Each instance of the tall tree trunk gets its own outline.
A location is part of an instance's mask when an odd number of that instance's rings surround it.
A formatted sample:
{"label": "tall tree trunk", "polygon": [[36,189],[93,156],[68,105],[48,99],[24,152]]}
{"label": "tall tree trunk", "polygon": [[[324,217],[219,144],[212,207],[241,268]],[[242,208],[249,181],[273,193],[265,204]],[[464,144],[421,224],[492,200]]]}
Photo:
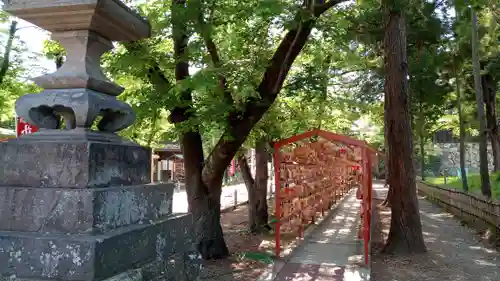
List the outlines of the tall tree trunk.
{"label": "tall tree trunk", "polygon": [[391,198],[393,195],[393,190],[390,185],[389,180],[389,160],[388,162],[389,157],[386,156],[386,163],[385,170],[386,168],[385,177],[385,184],[387,185],[388,189],[386,196],[384,200],[381,204],[382,206],[386,207],[390,207],[391,205]]}
{"label": "tall tree trunk", "polygon": [[381,205],[386,207],[390,207],[390,203],[391,201],[390,199],[393,193],[391,188],[389,184],[389,169],[390,165],[388,153],[389,153],[387,142],[387,132],[385,132],[385,139],[386,147],[384,159],[385,163],[385,184],[388,188],[388,191],[384,200],[381,204]]}
{"label": "tall tree trunk", "polygon": [[482,88],[481,79],[479,58],[478,49],[479,42],[478,41],[477,16],[473,6],[471,7],[472,21],[472,62],[474,79],[474,83],[476,95],[477,111],[480,128],[479,141],[480,174],[481,180],[481,193],[488,198],[491,198],[491,187],[489,177],[489,173],[487,149],[487,140],[485,123],[484,108]]}
{"label": "tall tree trunk", "polygon": [[[457,99],[457,103],[459,122],[459,147],[460,169],[460,173],[461,177],[462,187],[465,192],[469,192],[468,183],[465,160],[466,162],[465,155],[466,154],[465,141],[466,135],[463,108],[463,98],[462,94],[460,81],[461,77],[459,67],[459,47],[458,42],[457,44],[456,50],[457,54],[453,57],[453,70],[455,77],[455,83]],[[454,7],[456,18],[457,23],[460,19],[460,11],[455,0]],[[459,42],[458,34],[455,35],[456,41]]]}
{"label": "tall tree trunk", "polygon": [[18,22],[16,21],[12,21],[9,29],[9,33],[7,43],[5,47],[5,51],[3,57],[3,61],[0,68],[0,84],[2,84],[7,73],[8,69],[10,65],[10,54],[12,49],[13,43],[17,29],[17,26]]}
{"label": "tall tree trunk", "polygon": [[181,135],[181,143],[184,161],[186,192],[187,192],[189,208],[194,217],[195,223],[197,249],[204,259],[218,259],[228,257],[229,251],[225,242],[220,220],[221,214],[220,210],[221,206],[220,200],[222,189],[222,184],[223,176],[216,178],[209,182],[204,182],[201,175],[203,167],[203,153],[201,135],[197,132],[190,131]]}
{"label": "tall tree trunk", "polygon": [[461,177],[462,187],[465,192],[468,192],[468,185],[466,169],[465,164],[465,155],[466,151],[465,146],[465,126],[463,114],[462,103],[463,101],[460,86],[460,77],[456,65],[454,65],[455,78],[455,82],[457,98],[457,103],[459,119],[459,127],[460,135],[459,146],[460,168],[460,173]]}
{"label": "tall tree trunk", "polygon": [[268,167],[269,153],[267,149],[267,142],[264,138],[257,141],[255,148],[256,166],[255,180],[251,175],[249,166],[246,157],[242,155],[238,157],[238,161],[249,197],[249,230],[253,233],[257,233],[263,231],[269,231],[268,218],[267,192],[268,176]]}
{"label": "tall tree trunk", "polygon": [[392,1],[384,0],[383,5],[387,14],[387,22],[385,28],[384,46],[385,74],[385,80],[384,89],[387,96],[387,102],[385,114],[385,122],[389,152],[389,185],[393,192],[390,198],[391,210],[391,224],[387,242],[383,250],[386,253],[417,253],[426,252],[423,236],[416,190],[415,173],[412,156],[412,135],[409,111],[408,82],[408,68],[406,48],[406,32],[405,19],[403,13],[403,7],[397,6]]}
{"label": "tall tree trunk", "polygon": [[[388,136],[389,132],[387,131],[387,127],[388,126],[384,125],[384,139],[385,153],[384,157],[385,165],[385,183],[388,187],[388,191],[385,199],[381,204],[381,205],[386,207],[390,207],[390,203],[391,201],[390,199],[393,193],[390,185],[389,184],[389,180],[390,160],[389,153]],[[388,110],[388,94],[384,92],[384,111],[387,112]]]}
{"label": "tall tree trunk", "polygon": [[[180,138],[181,146],[184,158],[185,180],[189,208],[194,217],[195,225],[197,249],[204,259],[219,259],[229,256],[229,251],[225,242],[220,220],[220,198],[222,189],[223,171],[219,174],[215,174],[209,180],[204,181],[202,175],[204,164],[203,145],[201,136],[199,132],[199,127],[195,126],[189,130],[183,133]],[[189,64],[187,60],[187,50],[188,34],[185,19],[179,16],[185,8],[186,0],[172,0],[172,28],[174,43],[174,52],[176,61],[175,72],[176,81],[180,81],[189,78]],[[184,107],[173,108],[170,119],[173,123],[177,125],[189,119],[192,113],[193,103],[191,89],[186,89],[181,94],[181,99],[184,103]]]}
{"label": "tall tree trunk", "polygon": [[419,102],[419,106],[418,111],[419,119],[417,124],[418,128],[419,139],[420,153],[420,165],[421,179],[425,181],[425,132],[424,128],[425,124],[425,119],[423,110],[423,106],[421,100]]}
{"label": "tall tree trunk", "polygon": [[497,121],[496,110],[496,83],[490,73],[488,73],[481,76],[481,81],[484,99],[486,110],[486,125],[488,134],[491,144],[493,161],[493,165],[494,171],[500,171],[500,147],[499,130]]}
{"label": "tall tree trunk", "polygon": [[425,179],[425,155],[425,138],[422,133],[421,133],[419,137],[420,145],[420,156],[421,176],[421,180],[424,181]]}
{"label": "tall tree trunk", "polygon": [[270,230],[268,223],[267,189],[269,176],[268,163],[270,156],[269,151],[267,146],[268,142],[266,139],[260,139],[256,145],[255,151],[255,163],[256,167],[255,184],[253,191],[251,192],[252,201],[250,201],[250,208],[252,217],[251,222],[251,230],[259,231],[260,230]]}
{"label": "tall tree trunk", "polygon": [[419,133],[419,137],[420,155],[420,164],[421,180],[424,181],[425,179],[425,137],[423,131],[423,129],[421,129]]}

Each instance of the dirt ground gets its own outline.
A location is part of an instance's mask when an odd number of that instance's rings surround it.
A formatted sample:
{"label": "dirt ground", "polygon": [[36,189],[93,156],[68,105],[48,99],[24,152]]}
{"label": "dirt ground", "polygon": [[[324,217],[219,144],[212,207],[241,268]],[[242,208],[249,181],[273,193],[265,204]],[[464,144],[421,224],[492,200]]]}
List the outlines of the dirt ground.
{"label": "dirt ground", "polygon": [[248,210],[247,205],[243,205],[234,210],[226,212],[221,215],[221,222],[227,245],[232,255],[229,259],[214,261],[206,261],[200,277],[205,281],[253,280],[257,279],[266,267],[265,263],[248,259],[242,258],[241,253],[246,251],[253,252],[264,252],[274,245],[265,246],[265,241],[270,238],[260,235],[252,235],[247,232],[247,214]]}
{"label": "dirt ground", "polygon": [[[420,197],[419,202],[424,237],[428,253],[406,257],[381,255],[379,251],[383,246],[388,234],[390,225],[390,209],[385,207],[377,206],[372,239],[372,270],[371,281],[483,281],[500,281],[500,253],[496,249],[486,246],[477,232],[465,226],[457,219],[437,206]],[[383,200],[377,200],[376,205],[380,204]]]}
{"label": "dirt ground", "polygon": [[[221,218],[221,223],[225,236],[225,240],[231,253],[231,257],[225,260],[211,261],[205,261],[200,277],[204,281],[251,281],[255,280],[264,272],[267,267],[266,258],[271,259],[274,254],[275,241],[274,234],[265,234],[253,235],[248,232],[248,205],[242,205],[235,209],[222,213]],[[281,237],[282,244],[285,249],[293,247],[297,241],[294,234],[283,234]],[[268,200],[269,213],[273,213],[274,209],[274,200]],[[251,257],[245,257],[245,252],[250,252]]]}

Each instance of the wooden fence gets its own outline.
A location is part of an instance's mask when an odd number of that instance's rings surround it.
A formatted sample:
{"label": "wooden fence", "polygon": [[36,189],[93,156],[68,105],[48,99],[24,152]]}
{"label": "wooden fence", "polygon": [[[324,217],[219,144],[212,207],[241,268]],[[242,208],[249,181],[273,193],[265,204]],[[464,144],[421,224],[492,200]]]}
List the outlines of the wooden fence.
{"label": "wooden fence", "polygon": [[417,186],[418,192],[447,209],[451,212],[462,217],[470,217],[477,218],[490,226],[494,226],[498,229],[500,229],[500,202],[491,202],[477,196],[458,190],[444,188],[424,182],[418,181]]}

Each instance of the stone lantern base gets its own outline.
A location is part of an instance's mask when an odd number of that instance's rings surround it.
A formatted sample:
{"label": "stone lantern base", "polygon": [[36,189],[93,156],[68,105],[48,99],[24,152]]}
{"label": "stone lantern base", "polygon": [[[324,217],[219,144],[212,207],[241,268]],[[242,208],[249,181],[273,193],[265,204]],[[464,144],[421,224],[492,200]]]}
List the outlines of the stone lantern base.
{"label": "stone lantern base", "polygon": [[[193,266],[191,259],[196,259],[199,255],[190,255],[192,248],[193,218],[188,214],[172,215],[173,184],[151,184],[151,155],[150,150],[121,139],[116,133],[132,125],[136,117],[131,106],[116,98],[125,89],[106,78],[101,68],[101,56],[113,48],[113,42],[133,42],[151,36],[150,23],[119,0],[4,0],[4,10],[52,33],[52,38],[62,44],[66,51],[65,63],[55,72],[34,78],[35,83],[44,89],[41,93],[25,95],[16,101],[16,114],[25,121],[40,128],[39,132],[0,144],[0,238],[0,280],[90,281],[113,280],[160,280],[194,281],[198,266]],[[99,131],[91,131],[94,123]]]}
{"label": "stone lantern base", "polygon": [[193,225],[192,216],[188,214],[172,214],[172,202],[174,185],[170,183],[150,184],[150,150],[133,144],[79,140],[61,140],[57,141],[36,140],[36,134],[29,138],[21,138],[0,144],[0,199],[0,280],[63,280],[88,281],[114,279],[152,280],[161,276],[162,280],[195,280],[197,267],[182,269],[185,265],[186,255],[192,253]]}

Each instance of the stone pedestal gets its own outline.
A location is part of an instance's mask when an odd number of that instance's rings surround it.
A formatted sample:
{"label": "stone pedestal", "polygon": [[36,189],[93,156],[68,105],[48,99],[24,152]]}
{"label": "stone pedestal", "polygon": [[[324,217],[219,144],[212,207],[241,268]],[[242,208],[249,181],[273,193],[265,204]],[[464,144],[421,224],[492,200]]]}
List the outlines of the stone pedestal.
{"label": "stone pedestal", "polygon": [[[118,0],[4,0],[4,10],[51,32],[53,39],[59,41],[67,51],[64,65],[53,73],[34,78],[35,83],[44,88],[43,92],[21,96],[16,102],[16,114],[27,122],[40,128],[35,134],[0,144],[0,248],[0,281],[7,280],[101,281],[106,279],[144,281],[156,279],[160,280],[193,281],[200,266],[194,261],[200,256],[192,250],[192,216],[188,214],[172,215],[173,184],[151,184],[151,151],[121,138],[116,133],[134,124],[136,116],[131,107],[116,97],[125,90],[106,78],[99,62],[103,53],[112,49],[114,41],[137,41],[151,36],[151,27],[147,21]],[[95,124],[98,131],[92,131]]]}
{"label": "stone pedestal", "polygon": [[[108,278],[149,280],[167,274],[177,274],[178,270],[173,269],[184,264],[186,253],[192,253],[192,217],[188,214],[172,215],[172,203],[174,184],[150,184],[150,150],[136,145],[85,141],[37,141],[22,138],[0,144],[0,201],[0,274],[4,279],[25,280],[67,280],[84,281],[103,280]],[[173,276],[171,280],[183,280]],[[167,266],[172,259],[175,264]]]}

